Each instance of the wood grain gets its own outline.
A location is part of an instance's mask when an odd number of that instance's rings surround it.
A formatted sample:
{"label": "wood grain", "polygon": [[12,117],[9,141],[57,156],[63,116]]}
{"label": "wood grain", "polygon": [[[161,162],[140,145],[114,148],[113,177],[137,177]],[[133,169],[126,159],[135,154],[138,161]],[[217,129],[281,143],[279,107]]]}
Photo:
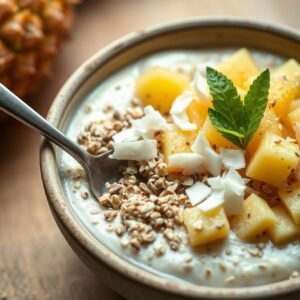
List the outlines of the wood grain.
{"label": "wood grain", "polygon": [[[53,220],[44,195],[40,174],[38,161],[40,137],[14,120],[8,122],[0,125],[0,299],[115,299],[123,299],[105,286],[79,261],[65,241]],[[78,18],[71,38],[66,44],[57,58],[53,70],[53,76],[45,81],[38,94],[32,98],[31,105],[42,114],[46,114],[52,100],[68,76],[87,58],[99,49],[117,38],[129,32],[139,30],[147,26],[188,16],[227,15],[254,18],[272,22],[284,23],[299,29],[300,25],[298,14],[300,6],[299,1],[295,0],[236,1],[230,0],[193,1],[165,0],[115,1],[87,0],[78,9]]]}

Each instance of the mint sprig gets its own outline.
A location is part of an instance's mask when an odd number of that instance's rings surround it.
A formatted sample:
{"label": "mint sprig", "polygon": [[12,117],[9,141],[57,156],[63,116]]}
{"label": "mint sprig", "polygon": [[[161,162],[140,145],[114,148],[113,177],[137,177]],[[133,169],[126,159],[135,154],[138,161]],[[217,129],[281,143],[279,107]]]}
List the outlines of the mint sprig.
{"label": "mint sprig", "polygon": [[259,126],[267,105],[270,82],[270,73],[268,69],[261,73],[254,81],[250,87],[248,92],[243,102],[242,102],[238,93],[232,82],[223,74],[207,66],[206,75],[207,81],[212,98],[213,108],[208,109],[208,115],[214,127],[227,139],[244,150]]}

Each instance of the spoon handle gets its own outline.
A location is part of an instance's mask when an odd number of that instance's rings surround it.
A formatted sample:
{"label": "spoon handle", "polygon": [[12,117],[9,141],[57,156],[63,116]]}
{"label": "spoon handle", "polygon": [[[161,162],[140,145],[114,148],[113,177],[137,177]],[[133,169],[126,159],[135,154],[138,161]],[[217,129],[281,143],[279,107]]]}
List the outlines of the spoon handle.
{"label": "spoon handle", "polygon": [[0,84],[0,109],[4,111],[20,121],[26,125],[36,130],[51,141],[66,151],[85,167],[88,154],[86,153],[77,145],[62,133],[48,122],[41,116],[24,102],[10,91],[4,85]]}

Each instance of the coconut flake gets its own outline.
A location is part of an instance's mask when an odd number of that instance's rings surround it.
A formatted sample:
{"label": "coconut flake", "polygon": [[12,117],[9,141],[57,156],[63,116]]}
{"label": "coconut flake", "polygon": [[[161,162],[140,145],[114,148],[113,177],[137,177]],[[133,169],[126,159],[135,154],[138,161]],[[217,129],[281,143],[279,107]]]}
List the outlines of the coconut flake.
{"label": "coconut flake", "polygon": [[172,117],[174,122],[180,129],[185,131],[194,130],[198,127],[197,126],[189,121],[186,111],[187,108],[193,100],[194,99],[194,95],[192,91],[188,90],[186,90],[180,95],[175,99],[171,108],[170,113]]}
{"label": "coconut flake", "polygon": [[223,188],[223,182],[221,176],[217,176],[215,177],[211,177],[207,179],[208,184],[212,187],[210,188],[216,189],[214,190],[221,189]]}
{"label": "coconut flake", "polygon": [[223,206],[225,210],[226,215],[229,216],[236,215],[242,213],[244,208],[244,197],[242,196],[240,196],[232,192],[226,192]]}
{"label": "coconut flake", "polygon": [[126,141],[131,141],[136,140],[138,139],[138,135],[135,129],[133,128],[128,128],[130,129],[125,129],[112,136],[112,138],[115,143],[120,143]]}
{"label": "coconut flake", "polygon": [[228,216],[233,215],[239,214],[243,211],[244,199],[244,193],[246,189],[246,185],[245,181],[236,170],[232,169],[231,168],[228,172],[224,172],[222,176],[218,176],[206,179],[213,191],[222,191],[224,196],[224,208]]}
{"label": "coconut flake", "polygon": [[192,82],[192,86],[196,93],[200,101],[208,102],[210,98],[210,95],[208,86],[206,80],[202,74],[201,74],[198,69],[195,74],[194,78]]}
{"label": "coconut flake", "polygon": [[188,175],[200,173],[203,171],[204,158],[200,155],[195,153],[178,153],[180,154],[176,154],[170,155],[168,157],[168,166],[171,167],[178,168],[183,170],[183,174]]}
{"label": "coconut flake", "polygon": [[221,158],[222,157],[213,150],[214,149],[209,148],[205,148],[204,152],[205,162],[205,167],[209,173],[210,173],[214,176],[216,176],[220,175],[222,163]]}
{"label": "coconut flake", "polygon": [[145,107],[144,108],[144,114],[147,115],[152,114],[150,113],[155,113],[155,109],[152,107],[154,106],[148,105]]}
{"label": "coconut flake", "polygon": [[227,215],[229,216],[238,214],[242,213],[244,205],[244,193],[246,189],[246,186],[244,180],[236,170],[232,169],[230,169],[227,174],[224,175],[223,181],[223,185],[225,193],[224,209],[225,209]]}
{"label": "coconut flake", "polygon": [[155,140],[140,140],[142,141],[124,142],[120,143],[116,143],[113,145],[114,149],[114,153],[110,156],[110,158],[120,160],[132,160],[136,161],[147,160],[152,159],[157,157],[157,141]]}
{"label": "coconut flake", "polygon": [[146,106],[144,109],[145,116],[139,119],[135,119],[131,120],[130,121],[133,127],[136,131],[138,136],[142,136],[144,138],[153,138],[155,131],[162,130],[166,130],[168,129],[166,120],[165,119],[158,111],[154,110],[152,106]]}
{"label": "coconut flake", "polygon": [[203,155],[205,159],[205,166],[206,170],[214,176],[215,176],[219,175],[221,171],[221,167],[222,163],[220,155],[215,152],[210,146],[210,145],[202,131],[200,131],[197,136],[195,141],[191,147],[191,150],[195,153],[197,153]]}
{"label": "coconut flake", "polygon": [[199,131],[199,132],[192,146],[191,145],[191,150],[195,153],[202,154],[203,156],[206,148],[210,148],[210,145],[208,141],[202,131]]}
{"label": "coconut flake", "polygon": [[200,203],[204,200],[209,196],[211,192],[211,188],[201,182],[197,182],[185,190],[186,194],[187,194],[192,205],[193,206],[194,206]]}
{"label": "coconut flake", "polygon": [[211,194],[207,199],[197,206],[199,209],[205,212],[209,211],[218,207],[224,203],[224,191],[222,190],[216,190],[211,193]]}
{"label": "coconut flake", "polygon": [[230,169],[241,169],[245,167],[245,162],[244,153],[242,150],[238,150],[228,149],[221,148],[220,151],[222,162],[225,168]]}
{"label": "coconut flake", "polygon": [[294,131],[295,129],[297,143],[300,145],[300,123],[295,123],[294,126]]}

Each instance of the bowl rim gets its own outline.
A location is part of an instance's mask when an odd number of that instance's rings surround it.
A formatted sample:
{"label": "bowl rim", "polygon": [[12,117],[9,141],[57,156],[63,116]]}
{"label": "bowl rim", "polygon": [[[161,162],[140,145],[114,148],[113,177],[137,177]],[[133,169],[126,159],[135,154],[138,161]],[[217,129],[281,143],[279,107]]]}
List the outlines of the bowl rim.
{"label": "bowl rim", "polygon": [[[204,297],[213,299],[228,298],[238,299],[269,297],[295,291],[300,288],[300,278],[289,279],[274,283],[257,286],[236,288],[220,288],[203,286],[167,279],[140,268],[123,259],[104,246],[100,241],[96,240],[78,220],[67,204],[67,200],[61,188],[61,182],[58,172],[55,152],[52,145],[44,139],[41,146],[40,155],[40,161],[41,173],[44,187],[50,206],[68,231],[84,248],[91,255],[119,274],[139,283],[170,294],[193,298]],[[61,114],[71,98],[75,95],[81,84],[93,74],[108,58],[112,58],[127,49],[154,37],[176,30],[189,28],[230,27],[256,30],[281,36],[300,43],[300,31],[284,25],[276,25],[264,22],[233,17],[196,17],[163,23],[149,27],[144,30],[128,34],[105,47],[97,52],[83,63],[68,79],[58,93],[49,110],[47,120],[56,127],[59,123]]]}

